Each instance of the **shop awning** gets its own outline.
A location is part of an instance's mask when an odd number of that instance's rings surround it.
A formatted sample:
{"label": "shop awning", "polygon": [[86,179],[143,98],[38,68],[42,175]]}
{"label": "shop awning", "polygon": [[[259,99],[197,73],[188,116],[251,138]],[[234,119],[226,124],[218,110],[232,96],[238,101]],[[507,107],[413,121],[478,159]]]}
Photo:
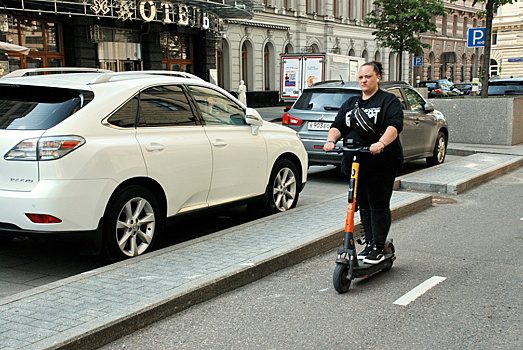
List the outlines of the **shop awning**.
{"label": "shop awning", "polygon": [[29,54],[30,49],[26,47],[21,46],[8,43],[0,41],[0,49],[6,50],[8,51],[17,52],[21,53],[25,55]]}

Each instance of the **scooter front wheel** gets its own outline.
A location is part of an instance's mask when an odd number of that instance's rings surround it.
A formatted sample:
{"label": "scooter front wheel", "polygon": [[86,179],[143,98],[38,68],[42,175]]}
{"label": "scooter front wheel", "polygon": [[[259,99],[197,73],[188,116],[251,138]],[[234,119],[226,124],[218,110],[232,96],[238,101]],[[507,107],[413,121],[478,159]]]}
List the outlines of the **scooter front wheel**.
{"label": "scooter front wheel", "polygon": [[353,270],[352,266],[349,264],[337,263],[333,275],[333,282],[335,290],[340,294],[345,293],[349,290],[352,278],[352,274]]}

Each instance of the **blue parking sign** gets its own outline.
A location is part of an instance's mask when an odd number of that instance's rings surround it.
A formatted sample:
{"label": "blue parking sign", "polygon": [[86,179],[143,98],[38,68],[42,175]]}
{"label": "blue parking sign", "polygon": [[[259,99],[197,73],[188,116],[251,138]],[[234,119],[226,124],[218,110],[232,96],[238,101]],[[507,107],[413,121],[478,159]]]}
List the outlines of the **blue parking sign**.
{"label": "blue parking sign", "polygon": [[468,36],[467,45],[469,48],[472,47],[484,47],[485,45],[486,33],[486,28],[469,28],[468,31]]}
{"label": "blue parking sign", "polygon": [[422,66],[423,64],[423,57],[419,56],[415,56],[413,59],[413,66]]}

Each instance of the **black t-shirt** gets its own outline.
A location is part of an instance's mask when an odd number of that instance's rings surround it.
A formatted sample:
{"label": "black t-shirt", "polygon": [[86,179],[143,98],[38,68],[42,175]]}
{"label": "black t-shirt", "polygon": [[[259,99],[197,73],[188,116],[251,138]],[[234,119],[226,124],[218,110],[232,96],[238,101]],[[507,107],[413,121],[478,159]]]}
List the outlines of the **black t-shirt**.
{"label": "black t-shirt", "polygon": [[[375,124],[377,132],[380,136],[384,133],[388,126],[393,126],[398,130],[398,134],[403,130],[403,112],[401,104],[398,98],[393,94],[379,89],[371,98],[364,100],[359,96],[353,96],[343,103],[331,127],[337,128],[341,133],[345,140],[351,139],[363,145],[370,146],[371,143],[378,141],[379,136],[374,140],[370,141],[361,137],[357,132],[350,127],[350,121],[352,113],[356,103],[365,111]],[[370,172],[375,173],[394,171],[394,172],[401,168],[403,161],[402,147],[398,137],[379,154],[375,155],[368,153],[362,153],[360,157],[360,173]],[[352,154],[348,153],[344,153],[344,160],[342,164],[342,171],[347,174],[350,173],[350,164],[352,160]]]}

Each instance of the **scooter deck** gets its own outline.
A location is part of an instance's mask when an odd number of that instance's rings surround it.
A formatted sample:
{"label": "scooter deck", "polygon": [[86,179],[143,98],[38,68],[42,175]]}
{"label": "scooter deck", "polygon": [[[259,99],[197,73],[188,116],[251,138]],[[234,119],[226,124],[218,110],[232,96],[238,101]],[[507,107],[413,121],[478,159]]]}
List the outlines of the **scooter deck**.
{"label": "scooter deck", "polygon": [[360,278],[367,277],[383,270],[388,269],[392,267],[393,262],[396,258],[395,254],[385,254],[385,259],[377,264],[372,264],[364,263],[360,261],[358,266],[354,266],[354,278]]}

